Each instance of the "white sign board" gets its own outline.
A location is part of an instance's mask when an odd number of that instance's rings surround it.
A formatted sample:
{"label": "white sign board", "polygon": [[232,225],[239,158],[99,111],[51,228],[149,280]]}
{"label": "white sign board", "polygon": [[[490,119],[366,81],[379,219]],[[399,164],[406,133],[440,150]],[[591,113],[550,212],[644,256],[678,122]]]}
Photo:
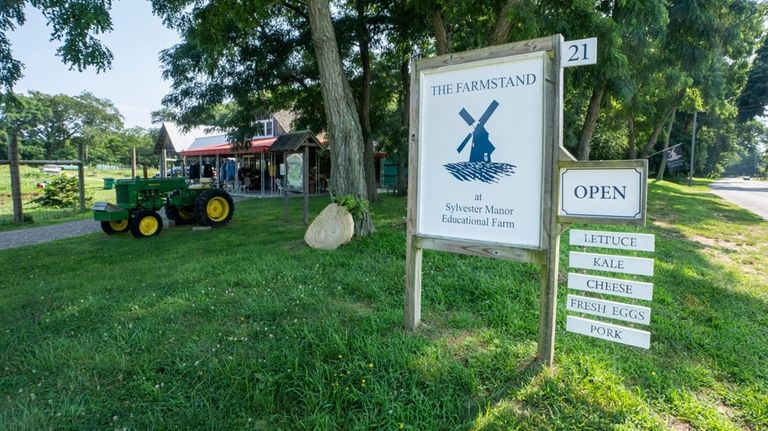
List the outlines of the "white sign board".
{"label": "white sign board", "polygon": [[420,72],[420,90],[417,220],[416,233],[420,235],[489,242],[534,249],[543,249],[542,233],[544,134],[544,86],[545,52],[527,54],[428,69]]}
{"label": "white sign board", "polygon": [[566,330],[572,332],[601,339],[647,349],[650,347],[650,332],[582,318],[573,316],[567,316]]}
{"label": "white sign board", "polygon": [[[647,168],[635,167],[617,167],[622,162],[604,162],[606,167],[593,167],[599,166],[601,162],[570,162],[567,167],[560,167],[560,201],[559,216],[562,221],[576,221],[581,218],[603,219],[606,223],[612,220],[621,221],[633,221],[642,222],[645,218],[645,201],[647,188],[646,179]],[[630,164],[638,164],[633,161],[626,161]]]}
{"label": "white sign board", "polygon": [[287,186],[289,190],[303,190],[303,154],[299,153],[292,153],[287,156]]}
{"label": "white sign board", "polygon": [[633,305],[587,297],[568,294],[566,303],[567,310],[625,321],[638,324],[649,325],[651,316],[651,309],[648,307]]}
{"label": "white sign board", "polygon": [[568,41],[564,41],[561,51],[561,63],[562,67],[567,67],[596,64],[597,62],[597,37]]}
{"label": "white sign board", "polygon": [[654,259],[625,256],[577,252],[570,251],[569,256],[569,267],[576,268],[621,273],[652,276],[654,271]]}
{"label": "white sign board", "polygon": [[586,274],[569,273],[568,278],[567,287],[571,289],[589,292],[651,301],[652,300],[653,290],[653,284],[644,282],[604,277]]}
{"label": "white sign board", "polygon": [[655,249],[655,236],[651,234],[641,234],[618,232],[590,231],[574,229],[570,231],[570,244],[579,246],[594,247],[640,251],[648,251],[653,252]]}

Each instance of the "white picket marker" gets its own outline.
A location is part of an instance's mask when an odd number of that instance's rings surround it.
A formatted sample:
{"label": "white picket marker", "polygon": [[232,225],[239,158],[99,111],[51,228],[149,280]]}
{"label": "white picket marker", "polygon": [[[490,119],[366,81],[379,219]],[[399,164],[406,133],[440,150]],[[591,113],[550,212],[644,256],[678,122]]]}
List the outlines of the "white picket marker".
{"label": "white picket marker", "polygon": [[568,315],[567,318],[566,330],[570,332],[576,333],[609,341],[647,349],[650,347],[650,332],[636,329]]}

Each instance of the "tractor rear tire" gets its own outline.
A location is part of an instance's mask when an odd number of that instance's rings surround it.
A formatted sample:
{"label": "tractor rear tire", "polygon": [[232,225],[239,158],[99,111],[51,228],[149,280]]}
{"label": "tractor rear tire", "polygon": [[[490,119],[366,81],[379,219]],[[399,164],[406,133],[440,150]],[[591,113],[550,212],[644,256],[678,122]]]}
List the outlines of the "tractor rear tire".
{"label": "tractor rear tire", "polygon": [[196,208],[197,220],[200,225],[205,226],[217,227],[225,225],[231,220],[234,210],[234,203],[232,198],[226,191],[219,189],[209,189],[202,192],[196,199]]}
{"label": "tractor rear tire", "polygon": [[127,220],[111,221],[101,221],[101,228],[106,234],[111,235],[115,233],[119,233],[127,231],[130,227],[130,221],[126,219]]}
{"label": "tractor rear tire", "polygon": [[191,205],[190,206],[176,207],[166,207],[165,212],[166,216],[169,220],[173,220],[177,226],[181,225],[185,225],[194,224],[196,221],[195,207]]}
{"label": "tractor rear tire", "polygon": [[130,228],[131,232],[135,238],[141,238],[158,235],[161,231],[163,226],[162,218],[155,211],[144,210],[136,213],[132,218],[130,224]]}

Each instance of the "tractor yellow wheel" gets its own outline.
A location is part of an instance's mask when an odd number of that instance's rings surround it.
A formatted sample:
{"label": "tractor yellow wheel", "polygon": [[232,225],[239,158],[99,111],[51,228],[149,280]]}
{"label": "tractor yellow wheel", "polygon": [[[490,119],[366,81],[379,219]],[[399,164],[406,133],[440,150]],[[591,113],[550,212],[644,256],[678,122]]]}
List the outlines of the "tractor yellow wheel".
{"label": "tractor yellow wheel", "polygon": [[234,202],[232,198],[226,191],[219,189],[209,189],[202,192],[195,200],[198,223],[204,226],[218,227],[226,224],[231,220],[234,210]]}
{"label": "tractor yellow wheel", "polygon": [[230,212],[229,203],[223,197],[217,196],[209,200],[206,206],[206,213],[209,219],[215,222],[220,222],[224,220]]}
{"label": "tractor yellow wheel", "polygon": [[124,220],[114,221],[110,221],[109,224],[112,229],[116,232],[123,232],[129,229],[129,221],[130,220],[126,219]]}
{"label": "tractor yellow wheel", "polygon": [[101,227],[104,232],[109,235],[116,233],[124,232],[129,229],[129,220],[125,220],[113,221],[101,221]]}
{"label": "tractor yellow wheel", "polygon": [[136,213],[131,220],[130,227],[132,235],[137,238],[141,238],[156,235],[158,235],[162,229],[162,220],[156,212],[152,211],[141,211]]}

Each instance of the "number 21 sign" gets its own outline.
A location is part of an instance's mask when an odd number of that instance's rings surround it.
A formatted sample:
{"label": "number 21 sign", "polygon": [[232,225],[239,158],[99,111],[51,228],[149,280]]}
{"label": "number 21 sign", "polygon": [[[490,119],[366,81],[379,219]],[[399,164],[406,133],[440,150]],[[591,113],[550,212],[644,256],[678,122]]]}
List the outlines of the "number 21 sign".
{"label": "number 21 sign", "polygon": [[563,42],[563,48],[561,51],[561,63],[562,67],[568,67],[595,64],[597,63],[597,37],[582,39]]}

